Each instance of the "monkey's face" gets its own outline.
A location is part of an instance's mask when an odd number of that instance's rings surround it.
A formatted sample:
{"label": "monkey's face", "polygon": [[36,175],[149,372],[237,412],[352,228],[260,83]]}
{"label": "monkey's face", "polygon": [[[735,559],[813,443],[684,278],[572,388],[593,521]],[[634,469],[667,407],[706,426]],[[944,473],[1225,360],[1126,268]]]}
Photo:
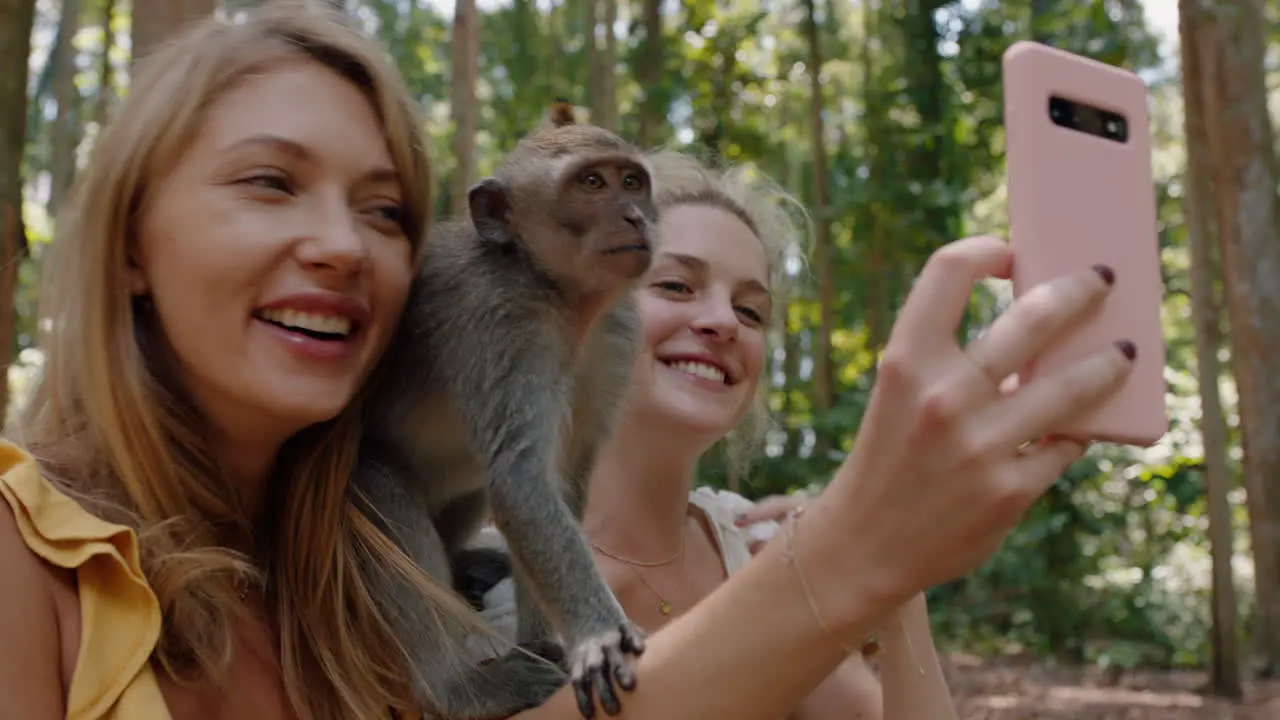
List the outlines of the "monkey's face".
{"label": "monkey's face", "polygon": [[599,154],[571,164],[562,170],[546,208],[552,219],[550,233],[526,233],[525,240],[542,265],[562,283],[572,284],[584,291],[612,294],[624,292],[648,270],[655,244],[657,213],[653,202],[650,176],[646,167],[634,156],[626,154]]}

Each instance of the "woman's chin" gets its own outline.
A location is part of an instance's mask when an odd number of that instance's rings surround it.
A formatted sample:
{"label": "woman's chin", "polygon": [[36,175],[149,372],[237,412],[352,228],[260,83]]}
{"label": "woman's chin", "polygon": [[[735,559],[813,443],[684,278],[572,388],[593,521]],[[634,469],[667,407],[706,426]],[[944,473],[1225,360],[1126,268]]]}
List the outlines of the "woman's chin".
{"label": "woman's chin", "polygon": [[291,435],[306,429],[332,420],[339,416],[350,404],[349,393],[322,393],[305,397],[278,397],[271,403],[272,407],[263,409],[269,416],[279,418],[295,430]]}
{"label": "woman's chin", "polygon": [[679,398],[672,398],[656,403],[658,421],[664,427],[683,436],[690,434],[708,437],[708,444],[713,443],[736,426],[736,415],[733,408],[714,406],[710,403],[700,402],[695,398],[685,395]]}

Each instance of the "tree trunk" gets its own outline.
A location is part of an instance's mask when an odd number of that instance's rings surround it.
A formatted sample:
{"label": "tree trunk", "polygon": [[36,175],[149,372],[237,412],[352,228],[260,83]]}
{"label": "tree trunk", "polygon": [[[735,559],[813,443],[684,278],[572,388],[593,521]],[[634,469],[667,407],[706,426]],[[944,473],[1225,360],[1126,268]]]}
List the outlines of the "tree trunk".
{"label": "tree trunk", "polygon": [[98,133],[105,125],[114,101],[114,73],[111,60],[111,54],[115,44],[115,36],[112,26],[115,14],[116,0],[104,0],[103,13],[101,24],[104,39],[101,54],[101,60],[98,92],[94,102],[93,118],[98,127]]}
{"label": "tree trunk", "polygon": [[151,52],[167,38],[179,32],[191,22],[207,17],[215,11],[218,5],[218,0],[133,0],[133,10],[131,15],[132,31],[131,37],[132,51],[132,59],[134,63]]}
{"label": "tree trunk", "polygon": [[1259,637],[1266,675],[1280,672],[1280,479],[1280,240],[1277,236],[1275,158],[1264,81],[1265,25],[1261,0],[1201,0],[1202,18],[1196,37],[1201,77],[1202,106],[1216,201],[1216,220],[1226,282],[1234,367],[1239,395],[1245,474],[1255,558],[1261,631]]}
{"label": "tree trunk", "polygon": [[464,217],[469,213],[468,192],[476,177],[475,135],[477,123],[475,89],[477,77],[478,23],[475,0],[457,0],[452,35],[452,111],[454,122],[452,150],[456,163],[452,177],[450,214],[455,217]]}
{"label": "tree trunk", "polygon": [[51,87],[57,106],[56,116],[50,134],[50,170],[51,178],[48,210],[55,215],[72,184],[77,167],[77,151],[81,137],[81,98],[75,82],[77,71],[77,51],[74,41],[80,28],[81,0],[63,0],[52,59]]}
{"label": "tree trunk", "polygon": [[643,9],[645,33],[641,48],[641,57],[637,74],[643,97],[641,102],[638,141],[642,147],[652,147],[662,142],[661,130],[664,126],[666,109],[658,92],[662,79],[664,60],[662,31],[661,0],[643,0]]}
{"label": "tree trunk", "polygon": [[600,60],[600,49],[598,39],[600,0],[584,0],[584,60],[586,65],[587,81],[586,103],[590,114],[590,121],[594,124],[599,124],[604,113],[603,104],[602,70]]}
{"label": "tree trunk", "polygon": [[[881,216],[882,203],[869,203],[860,212],[861,227],[856,230],[868,247],[863,281],[866,312],[865,321],[868,348],[878,357],[887,341],[891,322],[891,304],[889,295],[888,268],[896,261],[889,257],[889,245],[884,221]],[[869,170],[867,178],[861,181],[867,188],[882,182],[885,163],[882,150],[884,113],[876,79],[877,74],[871,39],[877,35],[879,5],[877,0],[864,0],[862,11],[863,39],[861,45],[861,62],[864,128],[864,161]],[[874,380],[876,368],[874,362],[870,370]]]}
{"label": "tree trunk", "polygon": [[[808,46],[808,67],[810,98],[810,128],[813,175],[812,206],[815,233],[813,258],[818,274],[818,295],[820,310],[820,320],[814,350],[815,361],[814,408],[823,421],[835,403],[834,375],[831,338],[834,331],[835,313],[835,271],[830,239],[830,223],[828,201],[828,178],[824,137],[825,131],[822,113],[824,106],[821,76],[823,61],[820,29],[818,25],[816,0],[806,0],[806,20],[805,24]],[[830,440],[826,433],[820,432],[816,434],[815,456],[824,456],[830,449]]]}
{"label": "tree trunk", "polygon": [[1211,693],[1238,700],[1242,695],[1237,603],[1232,566],[1234,532],[1232,527],[1226,447],[1227,439],[1219,392],[1220,366],[1217,355],[1222,344],[1221,305],[1214,291],[1215,267],[1210,219],[1211,207],[1205,131],[1201,103],[1201,84],[1196,31],[1199,19],[1195,0],[1179,0],[1186,161],[1184,214],[1191,253],[1191,302],[1195,336],[1199,392],[1201,400],[1200,426],[1204,456],[1204,479],[1207,498],[1212,572]]}
{"label": "tree trunk", "polygon": [[27,90],[31,35],[35,11],[35,0],[0,0],[0,36],[0,66],[10,69],[0,74],[0,428],[6,419],[9,398],[8,373],[12,353],[14,329],[14,298],[19,264],[27,249],[22,212],[23,186],[21,171],[26,136]]}
{"label": "tree trunk", "polygon": [[615,27],[617,20],[618,0],[601,0],[604,5],[604,16],[603,21],[605,32],[599,81],[601,114],[597,124],[613,132],[619,132],[617,88],[618,45]]}

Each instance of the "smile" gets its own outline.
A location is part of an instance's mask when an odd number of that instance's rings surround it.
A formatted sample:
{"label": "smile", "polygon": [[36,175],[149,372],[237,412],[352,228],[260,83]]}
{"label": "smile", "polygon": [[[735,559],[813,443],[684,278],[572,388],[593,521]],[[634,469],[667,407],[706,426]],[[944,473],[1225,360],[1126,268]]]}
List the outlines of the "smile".
{"label": "smile", "polygon": [[674,361],[663,361],[666,365],[680,372],[696,377],[728,385],[732,384],[725,371],[714,365],[697,361],[678,360]]}
{"label": "smile", "polygon": [[353,332],[354,324],[351,318],[336,314],[303,311],[289,308],[272,308],[255,311],[254,317],[286,330],[304,335],[316,340],[329,341],[339,341],[347,339]]}

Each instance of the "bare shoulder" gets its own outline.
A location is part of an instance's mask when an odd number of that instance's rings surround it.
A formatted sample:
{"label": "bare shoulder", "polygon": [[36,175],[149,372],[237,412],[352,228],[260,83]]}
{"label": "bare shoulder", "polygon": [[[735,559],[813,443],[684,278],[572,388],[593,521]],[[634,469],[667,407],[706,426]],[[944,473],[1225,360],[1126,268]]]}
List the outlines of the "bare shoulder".
{"label": "bare shoulder", "polygon": [[0,577],[4,578],[5,591],[0,593],[0,647],[7,648],[0,656],[0,717],[19,717],[37,720],[59,718],[64,716],[57,594],[65,592],[64,581],[59,572],[45,563],[27,547],[19,531],[17,521],[7,503],[0,502]]}

